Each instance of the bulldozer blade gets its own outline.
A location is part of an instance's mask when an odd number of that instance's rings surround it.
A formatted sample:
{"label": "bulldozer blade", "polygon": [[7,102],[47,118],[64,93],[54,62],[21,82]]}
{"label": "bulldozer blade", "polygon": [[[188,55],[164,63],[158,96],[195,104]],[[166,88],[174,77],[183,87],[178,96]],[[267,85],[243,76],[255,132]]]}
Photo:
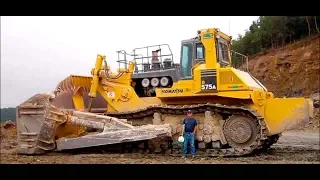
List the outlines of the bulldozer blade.
{"label": "bulldozer blade", "polygon": [[[45,151],[54,149],[56,147],[54,141],[52,141],[53,135],[52,129],[53,125],[52,120],[45,118],[47,109],[51,105],[52,105],[58,108],[71,111],[75,109],[72,99],[72,92],[64,90],[60,90],[60,92],[55,95],[54,93],[47,93],[37,94],[28,99],[24,102],[17,106],[16,111],[17,132],[18,140],[18,154],[41,154],[45,153]],[[106,103],[99,94],[93,101],[92,106],[92,112],[101,113],[106,111],[106,109],[100,107],[106,107]],[[89,98],[86,92],[84,95],[85,106],[86,104],[87,106]],[[49,139],[48,135],[52,136]]]}
{"label": "bulldozer blade", "polygon": [[147,140],[160,137],[171,137],[171,127],[168,123],[164,125],[149,125],[138,127],[129,128],[116,130],[117,131],[111,131],[103,132],[98,134],[88,135],[76,138],[60,139],[56,141],[58,151],[63,150],[82,148],[89,147],[114,144],[121,143],[139,141],[143,140]]}
{"label": "bulldozer blade", "polygon": [[[32,97],[17,107],[18,153],[21,154],[42,154],[47,151],[79,148],[104,145],[126,142],[130,142],[151,139],[159,137],[171,137],[171,125],[149,125],[138,127],[134,127],[125,120],[112,117],[85,112],[75,111],[71,105],[70,101],[72,97],[68,92],[62,91],[56,97],[53,93],[43,94],[38,94]],[[65,133],[70,125],[73,126],[95,129],[95,132],[84,136],[71,130],[76,136],[75,138],[58,134],[58,127],[62,128]],[[100,107],[99,106],[99,99],[94,99],[98,101],[93,101],[93,105]]]}
{"label": "bulldozer blade", "polygon": [[311,99],[299,98],[277,98],[273,99],[268,99],[266,103],[265,112],[265,116],[266,124],[269,130],[268,135],[272,135],[282,133],[282,132],[301,128],[309,124],[311,119],[313,118],[313,104]]}
{"label": "bulldozer blade", "polygon": [[40,130],[44,120],[44,115],[47,107],[49,103],[50,99],[54,97],[52,94],[37,94],[26,101],[17,107],[16,112],[17,131],[18,141],[18,154],[41,154],[45,152],[44,149],[40,149],[37,145],[39,143],[38,139],[39,139]]}
{"label": "bulldozer blade", "polygon": [[[90,87],[90,77],[69,76],[62,81],[58,84],[55,90],[56,96],[52,102],[51,102],[53,106],[60,108],[66,109],[75,110],[75,108],[72,97],[73,97],[74,93],[77,89],[81,87],[82,89],[83,94],[82,94],[84,102],[85,110],[88,110],[90,99],[89,94],[88,96],[89,91],[88,87]],[[107,104],[103,97],[99,94],[97,94],[97,95],[93,100],[92,98],[91,107],[91,112],[102,113],[106,111]]]}

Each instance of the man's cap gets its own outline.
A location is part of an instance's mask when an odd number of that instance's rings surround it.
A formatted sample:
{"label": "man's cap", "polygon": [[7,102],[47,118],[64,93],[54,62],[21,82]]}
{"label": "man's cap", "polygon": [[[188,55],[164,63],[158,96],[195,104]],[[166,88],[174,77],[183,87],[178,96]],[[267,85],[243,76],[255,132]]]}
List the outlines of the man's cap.
{"label": "man's cap", "polygon": [[187,113],[192,113],[192,110],[188,110]]}

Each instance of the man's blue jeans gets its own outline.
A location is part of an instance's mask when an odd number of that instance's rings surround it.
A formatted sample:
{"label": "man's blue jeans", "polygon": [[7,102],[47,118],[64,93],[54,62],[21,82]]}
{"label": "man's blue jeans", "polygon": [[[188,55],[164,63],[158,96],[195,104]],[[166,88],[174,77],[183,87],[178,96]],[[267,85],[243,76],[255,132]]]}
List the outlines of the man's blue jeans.
{"label": "man's blue jeans", "polygon": [[186,155],[188,151],[188,144],[190,144],[191,152],[191,153],[194,157],[195,153],[195,144],[194,146],[195,137],[193,133],[184,133],[184,142],[183,155]]}

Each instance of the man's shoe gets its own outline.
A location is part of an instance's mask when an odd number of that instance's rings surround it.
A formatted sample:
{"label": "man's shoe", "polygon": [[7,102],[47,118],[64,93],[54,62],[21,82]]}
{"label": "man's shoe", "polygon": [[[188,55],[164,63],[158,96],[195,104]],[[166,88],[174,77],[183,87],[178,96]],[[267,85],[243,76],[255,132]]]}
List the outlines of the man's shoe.
{"label": "man's shoe", "polygon": [[197,156],[193,155],[192,158],[195,158]]}
{"label": "man's shoe", "polygon": [[183,159],[187,157],[185,156],[184,154],[182,157]]}

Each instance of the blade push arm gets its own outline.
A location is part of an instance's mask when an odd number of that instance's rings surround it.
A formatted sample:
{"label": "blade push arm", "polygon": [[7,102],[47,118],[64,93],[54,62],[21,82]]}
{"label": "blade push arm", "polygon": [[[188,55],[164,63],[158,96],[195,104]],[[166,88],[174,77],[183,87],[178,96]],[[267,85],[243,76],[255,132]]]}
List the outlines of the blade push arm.
{"label": "blade push arm", "polygon": [[99,71],[102,67],[102,63],[104,59],[105,61],[106,56],[100,55],[98,53],[97,57],[95,67],[91,72],[91,73],[93,76],[93,78],[91,84],[89,95],[90,99],[88,107],[88,111],[90,112],[92,106],[92,102],[93,98],[95,98],[97,94],[96,94],[99,82]]}

